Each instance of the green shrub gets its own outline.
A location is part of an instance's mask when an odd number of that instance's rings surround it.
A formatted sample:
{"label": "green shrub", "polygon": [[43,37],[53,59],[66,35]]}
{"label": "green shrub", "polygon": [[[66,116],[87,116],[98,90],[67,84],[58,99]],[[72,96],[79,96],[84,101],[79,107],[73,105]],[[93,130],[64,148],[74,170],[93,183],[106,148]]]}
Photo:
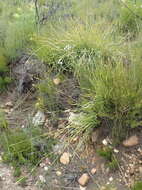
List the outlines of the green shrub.
{"label": "green shrub", "polygon": [[8,71],[6,58],[2,55],[0,53],[0,72],[1,74]]}
{"label": "green shrub", "polygon": [[135,183],[134,188],[133,186],[132,190],[141,190],[142,188],[142,181],[138,181],[140,182]]}
{"label": "green shrub", "polygon": [[52,79],[48,77],[48,78],[41,81],[40,82],[37,86],[38,92],[39,92],[37,104],[36,103],[37,107],[42,108],[47,108],[49,112],[50,111],[56,111],[58,106],[58,102],[59,103],[57,99],[57,87],[54,83]]}
{"label": "green shrub", "polygon": [[22,54],[23,50],[24,52],[26,47],[27,49],[27,45],[29,45],[30,39],[33,34],[33,33],[35,30],[35,29],[34,10],[29,10],[27,6],[27,11],[25,6],[25,11],[19,14],[17,12],[17,17],[15,12],[14,16],[13,14],[14,20],[15,21],[11,21],[8,26],[7,28],[5,41],[4,46],[5,46],[6,54],[10,59],[13,59]]}
{"label": "green shrub", "polygon": [[118,166],[118,160],[115,159],[115,158],[111,158],[113,159],[108,163],[108,167],[113,171],[117,170],[119,167],[118,168],[119,164]]}
{"label": "green shrub", "polygon": [[21,171],[20,167],[16,167],[14,170],[13,176],[15,177],[19,177],[21,175]]}
{"label": "green shrub", "polygon": [[7,121],[4,113],[3,110],[0,110],[0,130],[3,130],[8,129],[8,121]]}
{"label": "green shrub", "polygon": [[52,157],[51,153],[52,147],[55,143],[55,140],[52,138],[45,135],[37,128],[28,128],[24,130],[7,130],[9,131],[3,133],[1,137],[1,146],[4,152],[3,156],[3,160],[6,162],[11,163],[14,167],[15,168],[20,167],[20,165],[30,164],[28,165],[38,164],[42,157],[49,154],[49,158],[51,155],[51,159]]}
{"label": "green shrub", "polygon": [[0,18],[0,48],[3,48],[4,52],[4,54],[9,60],[13,60],[19,56],[23,53],[30,43],[30,39],[33,34],[35,31],[35,14],[33,4],[29,3],[25,3],[21,1],[20,0],[18,4],[17,1],[15,4],[10,2],[7,0],[3,4],[1,13]]}
{"label": "green shrub", "polygon": [[12,79],[9,77],[7,77],[3,76],[5,77],[0,77],[0,91],[6,90],[5,89],[7,86],[8,85],[11,83]]}
{"label": "green shrub", "polygon": [[[82,104],[82,108],[83,112],[88,113],[87,118],[89,114],[91,116],[97,117],[97,120],[107,120],[108,126],[112,132],[112,135],[115,136],[116,142],[120,137],[124,138],[126,134],[127,130],[141,125],[141,115],[142,109],[141,102],[142,86],[141,67],[141,63],[131,63],[127,65],[117,62],[119,63],[106,65],[104,64],[98,64],[95,69],[92,67],[88,70],[91,73],[86,72],[86,77],[85,74],[78,78],[80,81],[88,77],[89,85],[81,88],[86,88],[83,95],[84,99]],[[94,125],[92,125],[92,128],[97,127]],[[91,126],[91,121],[89,121],[89,122]],[[86,103],[89,101],[91,103]]]}
{"label": "green shrub", "polygon": [[103,147],[102,149],[98,149],[97,151],[98,155],[99,155],[104,158],[105,158],[106,162],[107,160],[107,165],[111,170],[116,171],[114,170],[118,169],[118,162],[116,158],[114,158],[113,151],[113,149],[108,147]]}
{"label": "green shrub", "polygon": [[[7,85],[11,82],[11,79],[10,78],[6,76],[6,74],[8,70],[7,61],[5,57],[1,54],[0,55],[0,91],[3,91]],[[1,51],[3,52],[2,49]]]}
{"label": "green shrub", "polygon": [[[31,153],[36,151],[32,144],[30,140],[26,134],[24,132],[20,131],[15,131],[17,132],[7,134],[3,140],[4,151],[5,153],[3,157],[4,159],[4,161],[10,162],[17,161],[17,163],[22,164],[26,163],[26,159],[27,161],[31,159],[32,159],[32,157]],[[32,155],[36,157],[38,155]],[[34,162],[34,159],[33,160]]]}
{"label": "green shrub", "polygon": [[97,150],[97,152],[100,156],[104,157],[107,161],[111,161],[113,154],[113,150],[112,149],[108,147],[105,147],[102,149]]}
{"label": "green shrub", "polygon": [[126,0],[120,11],[120,18],[119,23],[121,31],[125,33],[126,34],[130,35],[130,37],[133,36],[135,36],[140,30],[142,23],[142,13],[141,2],[140,0],[136,1]]}
{"label": "green shrub", "polygon": [[128,66],[123,65],[125,64],[119,63],[116,65],[107,65],[109,66],[101,65],[97,67],[95,74],[96,81],[95,84],[95,89],[96,109],[98,109],[99,116],[105,117],[109,117],[111,119],[122,122],[122,126],[124,124],[125,127],[129,126],[134,127],[138,126],[141,124],[141,120],[139,123],[139,117],[141,113],[141,109],[142,109],[140,102],[142,101],[141,98],[142,89],[141,86],[142,82],[142,78],[140,73],[141,63],[131,64]]}
{"label": "green shrub", "polygon": [[33,4],[31,3],[26,4],[26,2],[19,1],[15,1],[15,3],[8,0],[1,2],[0,19],[0,91],[3,91],[7,85],[11,82],[11,80],[8,76],[8,67],[7,63],[8,63],[14,60],[18,57],[22,55],[22,53],[26,51],[26,48],[30,46],[31,42],[30,39],[36,29],[35,28],[35,14]]}
{"label": "green shrub", "polygon": [[[119,13],[120,5],[118,1],[112,0],[107,0],[101,1],[97,0],[92,2],[92,0],[90,2],[90,7],[89,5],[90,10],[88,10],[88,14],[89,16],[94,18],[94,22],[105,22],[107,24],[111,24],[109,23],[113,22],[115,23],[119,15]],[[83,14],[85,14],[84,12]]]}

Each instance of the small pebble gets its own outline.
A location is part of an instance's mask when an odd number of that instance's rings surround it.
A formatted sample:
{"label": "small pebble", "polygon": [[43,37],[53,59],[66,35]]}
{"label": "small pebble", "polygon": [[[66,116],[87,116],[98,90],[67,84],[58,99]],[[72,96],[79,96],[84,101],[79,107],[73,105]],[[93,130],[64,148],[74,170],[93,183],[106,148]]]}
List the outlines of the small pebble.
{"label": "small pebble", "polygon": [[61,176],[62,174],[62,172],[61,171],[57,171],[56,174],[57,176]]}
{"label": "small pebble", "polygon": [[111,183],[113,181],[113,177],[110,177],[109,180]]}
{"label": "small pebble", "polygon": [[13,107],[13,103],[10,101],[8,102],[6,102],[5,106],[9,107]]}
{"label": "small pebble", "polygon": [[[139,144],[139,138],[135,135],[132,136],[127,139],[123,141],[123,146],[128,147],[130,147],[135,146]],[[132,154],[132,156],[133,156],[133,155]],[[134,154],[134,156],[135,156],[135,155]]]}
{"label": "small pebble", "polygon": [[58,78],[54,78],[56,79],[53,79],[53,81],[55,85],[59,85],[61,82],[62,81]]}
{"label": "small pebble", "polygon": [[43,168],[45,167],[45,163],[40,163],[40,167]]}
{"label": "small pebble", "polygon": [[70,154],[66,152],[64,152],[60,158],[60,162],[65,165],[68,165],[70,161]]}
{"label": "small pebble", "polygon": [[51,165],[51,163],[49,159],[50,158],[46,158],[45,160],[45,164],[50,165]]}
{"label": "small pebble", "polygon": [[142,167],[139,167],[139,171],[141,175],[142,173]]}
{"label": "small pebble", "polygon": [[44,168],[45,171],[48,171],[48,167],[46,165]]}
{"label": "small pebble", "polygon": [[119,150],[115,149],[114,148],[114,153],[119,153]]}
{"label": "small pebble", "polygon": [[133,175],[135,172],[134,168],[131,168],[130,170],[130,174]]}
{"label": "small pebble", "polygon": [[78,179],[78,183],[82,186],[86,186],[88,183],[90,178],[88,174],[86,173],[82,174],[82,176]]}
{"label": "small pebble", "polygon": [[80,185],[79,188],[80,186],[80,190],[86,190],[86,187],[84,187]]}
{"label": "small pebble", "polygon": [[95,169],[97,168],[92,168],[91,173],[93,176],[95,174],[97,170]]}
{"label": "small pebble", "polygon": [[107,146],[108,144],[107,140],[105,139],[102,141],[103,145]]}

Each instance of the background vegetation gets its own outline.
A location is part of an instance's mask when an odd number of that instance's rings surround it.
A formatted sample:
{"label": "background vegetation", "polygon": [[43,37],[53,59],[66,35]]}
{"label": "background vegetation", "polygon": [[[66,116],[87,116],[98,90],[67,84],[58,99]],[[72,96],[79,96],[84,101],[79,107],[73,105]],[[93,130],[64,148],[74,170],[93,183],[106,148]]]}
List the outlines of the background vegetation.
{"label": "background vegetation", "polygon": [[[142,59],[141,54],[142,46],[142,40],[141,36],[142,32],[142,2],[139,0],[127,0],[123,1],[109,0],[84,0],[80,1],[72,0],[40,0],[36,1],[24,0],[6,0],[0,2],[0,91],[3,91],[12,80],[10,74],[10,67],[20,58],[26,54],[39,60],[45,64],[47,69],[42,77],[40,77],[36,86],[37,100],[37,108],[45,110],[49,112],[59,112],[60,106],[61,105],[59,96],[60,90],[59,86],[54,82],[53,78],[60,78],[61,82],[73,77],[77,83],[77,87],[80,91],[80,95],[76,107],[76,113],[80,114],[78,121],[68,125],[66,129],[71,131],[70,133],[71,137],[78,136],[89,138],[91,133],[94,129],[99,127],[108,128],[111,136],[115,139],[115,143],[120,143],[131,129],[141,126],[142,122],[141,113],[142,115]],[[20,164],[21,161],[32,160],[36,157],[36,162],[40,157],[38,154],[33,141],[28,138],[28,134],[22,131],[17,131],[13,135],[7,128],[7,123],[0,119],[0,127],[4,134],[3,144],[8,143],[8,146],[4,147],[5,152],[4,156],[7,161],[10,153],[10,160],[18,160]],[[105,121],[106,125],[101,125]],[[19,143],[25,141],[26,138],[26,143]],[[34,154],[30,155],[31,151]]]}

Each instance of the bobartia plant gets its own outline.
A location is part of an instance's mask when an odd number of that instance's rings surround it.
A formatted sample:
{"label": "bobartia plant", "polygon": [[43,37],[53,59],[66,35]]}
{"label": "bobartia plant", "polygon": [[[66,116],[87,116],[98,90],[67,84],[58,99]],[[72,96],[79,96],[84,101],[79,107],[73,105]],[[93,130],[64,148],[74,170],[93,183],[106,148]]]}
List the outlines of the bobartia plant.
{"label": "bobartia plant", "polygon": [[53,26],[45,27],[42,33],[41,33],[33,39],[35,44],[35,51],[37,56],[41,59],[47,64],[53,67],[56,71],[64,70],[69,71],[74,69],[74,63],[77,64],[79,59],[83,57],[87,59],[92,59],[97,62],[98,60],[106,63],[114,61],[115,58],[121,56],[120,45],[121,38],[115,39],[114,37],[112,28],[106,27],[104,33],[104,25],[94,24],[89,26],[79,23],[79,21],[70,21],[70,24],[68,21],[66,28],[62,28],[59,26],[55,27]]}
{"label": "bobartia plant", "polygon": [[[97,64],[95,68],[91,66],[90,73],[86,72],[87,76],[83,75],[81,75],[79,71],[78,73],[80,76],[78,81],[84,80],[84,78],[88,77],[89,85],[81,86],[81,88],[84,88],[82,96],[83,97],[82,106],[82,110],[85,114],[82,116],[86,117],[86,121],[89,121],[89,125],[92,129],[98,126],[93,123],[95,117],[97,121],[104,121],[110,125],[106,126],[111,130],[112,134],[116,141],[118,141],[126,136],[128,130],[136,127],[141,126],[142,122],[141,118],[142,108],[141,104],[142,100],[142,87],[141,66],[141,62],[131,63],[128,66],[121,62],[119,62],[112,64]],[[87,118],[92,118],[92,120],[88,120]],[[81,83],[83,82],[78,82]]]}

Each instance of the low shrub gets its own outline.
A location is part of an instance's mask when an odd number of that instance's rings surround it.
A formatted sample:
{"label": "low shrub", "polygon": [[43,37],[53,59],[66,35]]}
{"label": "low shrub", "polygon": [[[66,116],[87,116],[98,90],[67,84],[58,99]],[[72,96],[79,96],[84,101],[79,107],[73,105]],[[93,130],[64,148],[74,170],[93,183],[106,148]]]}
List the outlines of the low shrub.
{"label": "low shrub", "polygon": [[113,150],[112,149],[108,147],[105,147],[102,149],[97,150],[97,152],[100,156],[104,157],[107,161],[111,161],[113,153]]}
{"label": "low shrub", "polygon": [[[3,161],[6,162],[11,163],[14,167],[15,168],[20,167],[18,166],[28,164],[31,165],[35,165],[40,163],[40,161],[44,156],[49,154],[49,157],[53,158],[52,157],[51,153],[52,151],[52,147],[56,142],[53,138],[43,134],[40,129],[36,128],[32,128],[28,129],[28,128],[24,130],[16,129],[13,131],[14,130],[9,130],[6,132],[2,133],[1,140],[1,149],[2,147],[4,153],[3,156]],[[15,170],[16,174],[14,175],[17,175],[17,169]],[[19,170],[18,168],[18,172],[19,174]]]}

